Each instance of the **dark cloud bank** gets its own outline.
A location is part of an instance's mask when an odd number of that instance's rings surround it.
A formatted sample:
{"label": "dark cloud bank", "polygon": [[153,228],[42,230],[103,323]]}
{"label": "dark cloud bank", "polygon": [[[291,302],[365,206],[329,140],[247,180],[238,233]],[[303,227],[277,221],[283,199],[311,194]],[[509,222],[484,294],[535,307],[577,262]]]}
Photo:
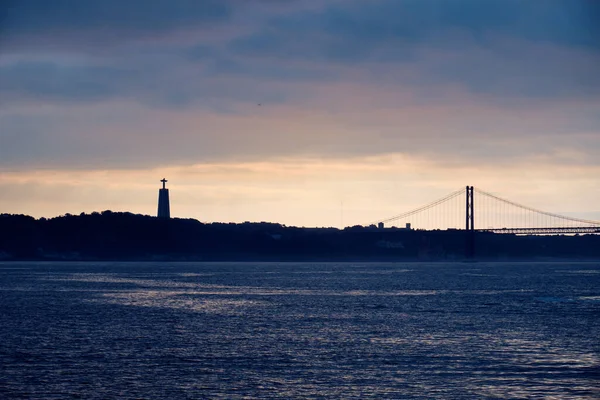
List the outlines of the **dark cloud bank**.
{"label": "dark cloud bank", "polygon": [[[600,100],[600,2],[592,0],[558,0],[536,1],[502,0],[414,0],[305,2],[157,0],[101,1],[55,0],[10,0],[0,15],[0,95],[3,104],[0,110],[0,165],[5,168],[33,165],[112,165],[148,163],[150,158],[134,156],[139,151],[158,157],[157,162],[196,161],[212,156],[223,157],[252,152],[260,156],[326,149],[329,154],[398,151],[416,151],[436,138],[410,140],[401,138],[373,145],[367,132],[364,137],[340,138],[338,146],[329,145],[326,139],[286,136],[286,132],[255,133],[200,131],[197,138],[171,131],[159,140],[146,140],[142,129],[135,130],[141,144],[135,148],[129,139],[102,138],[82,131],[77,139],[76,129],[82,129],[81,115],[68,115],[67,107],[123,101],[134,102],[150,110],[202,110],[228,115],[238,113],[235,104],[271,103],[292,105],[310,98],[311,87],[334,82],[353,82],[429,93],[441,86],[456,85],[485,102],[518,103],[538,109],[548,102],[585,102],[580,111],[567,110],[548,134],[559,137],[575,130],[597,135],[600,124],[593,105]],[[466,141],[480,149],[484,158],[490,155],[489,138],[466,131],[464,139],[455,133],[439,133],[439,143],[448,136],[456,136],[455,146],[460,149]],[[58,114],[39,113],[35,107],[49,104],[66,107]],[[499,122],[519,133],[505,132],[507,136],[524,134],[513,118]],[[589,156],[598,154],[598,146],[569,144]],[[387,70],[412,71],[409,79],[397,72],[385,76],[378,71]],[[89,131],[97,130],[103,121],[89,120]],[[552,150],[551,139],[538,148],[544,153]],[[429,149],[443,154],[443,145]],[[524,150],[537,147],[524,142]],[[531,132],[531,138],[540,137],[540,132]],[[164,144],[171,144],[167,150],[158,151]],[[122,129],[132,128],[129,120]]]}

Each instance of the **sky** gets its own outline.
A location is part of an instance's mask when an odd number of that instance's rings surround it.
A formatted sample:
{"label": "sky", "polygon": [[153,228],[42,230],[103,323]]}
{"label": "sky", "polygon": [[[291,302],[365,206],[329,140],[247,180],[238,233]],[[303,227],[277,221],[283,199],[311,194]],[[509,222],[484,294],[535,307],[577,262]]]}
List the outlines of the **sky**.
{"label": "sky", "polygon": [[0,11],[0,212],[49,217],[110,209],[155,215],[161,178],[169,179],[172,215],[207,222],[267,221],[299,226],[346,226],[366,223],[408,211],[468,185],[538,209],[600,221],[600,0],[5,0]]}

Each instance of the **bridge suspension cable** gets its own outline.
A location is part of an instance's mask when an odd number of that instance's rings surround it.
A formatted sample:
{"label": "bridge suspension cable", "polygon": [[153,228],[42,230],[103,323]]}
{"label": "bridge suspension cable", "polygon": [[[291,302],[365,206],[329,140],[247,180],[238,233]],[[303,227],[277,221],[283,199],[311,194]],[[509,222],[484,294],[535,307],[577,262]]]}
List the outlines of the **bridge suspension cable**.
{"label": "bridge suspension cable", "polygon": [[426,205],[398,215],[371,223],[371,224],[386,223],[406,218],[417,214],[433,208],[439,205],[448,201],[464,194],[464,189],[460,189],[444,197]]}
{"label": "bridge suspension cable", "polygon": [[600,221],[595,221],[570,217],[565,216],[540,210],[517,203],[497,196],[490,193],[484,191],[478,188],[474,188],[475,192],[484,196],[486,196],[500,202],[528,211],[536,213],[550,217],[564,220],[579,223],[595,226],[600,226]]}
{"label": "bridge suspension cable", "polygon": [[478,218],[482,223],[478,225],[477,230],[501,233],[528,234],[564,234],[587,233],[600,233],[600,222],[596,221],[562,215],[544,211],[508,200],[480,189],[475,188],[479,201]]}

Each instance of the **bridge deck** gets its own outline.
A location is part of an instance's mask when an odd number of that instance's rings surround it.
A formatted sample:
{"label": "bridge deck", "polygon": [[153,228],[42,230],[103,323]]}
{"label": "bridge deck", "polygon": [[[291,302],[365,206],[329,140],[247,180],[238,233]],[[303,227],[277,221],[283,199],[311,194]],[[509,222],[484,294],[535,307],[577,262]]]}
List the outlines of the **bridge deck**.
{"label": "bridge deck", "polygon": [[531,235],[539,235],[562,234],[589,234],[600,233],[600,226],[595,227],[560,227],[538,228],[501,228],[479,229],[475,230],[479,232],[490,232],[504,234]]}

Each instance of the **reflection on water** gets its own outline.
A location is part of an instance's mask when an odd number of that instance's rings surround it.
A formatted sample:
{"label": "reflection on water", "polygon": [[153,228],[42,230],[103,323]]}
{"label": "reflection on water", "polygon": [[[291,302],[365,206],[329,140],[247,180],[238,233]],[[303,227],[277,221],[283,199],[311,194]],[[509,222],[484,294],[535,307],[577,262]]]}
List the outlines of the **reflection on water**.
{"label": "reflection on water", "polygon": [[600,280],[598,263],[565,264],[460,264],[314,264],[92,263],[62,264],[40,263],[0,264],[0,398],[324,398],[517,398],[600,399]]}
{"label": "reflection on water", "polygon": [[597,270],[591,269],[589,270],[570,270],[558,271],[561,272],[572,274],[575,274],[592,275],[600,274],[600,270]]}
{"label": "reflection on water", "polygon": [[187,312],[212,312],[222,314],[243,314],[243,307],[259,306],[264,303],[252,300],[239,300],[222,298],[220,299],[208,299],[198,296],[202,293],[196,292],[183,296],[181,292],[171,291],[133,291],[129,292],[106,293],[102,295],[102,298],[95,298],[91,301],[99,301],[103,303],[145,307],[151,307],[181,309]]}

